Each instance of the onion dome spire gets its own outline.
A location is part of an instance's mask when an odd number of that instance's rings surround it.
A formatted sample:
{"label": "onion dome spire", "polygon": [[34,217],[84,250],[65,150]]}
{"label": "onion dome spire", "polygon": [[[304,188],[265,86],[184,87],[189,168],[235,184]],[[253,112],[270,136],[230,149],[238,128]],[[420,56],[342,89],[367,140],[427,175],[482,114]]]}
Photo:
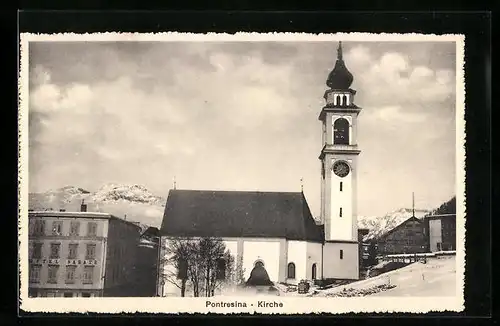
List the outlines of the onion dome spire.
{"label": "onion dome spire", "polygon": [[334,89],[338,89],[347,90],[351,85],[353,81],[353,75],[349,71],[346,66],[343,60],[342,45],[341,40],[337,50],[337,60],[333,69],[328,76],[326,83],[329,88]]}

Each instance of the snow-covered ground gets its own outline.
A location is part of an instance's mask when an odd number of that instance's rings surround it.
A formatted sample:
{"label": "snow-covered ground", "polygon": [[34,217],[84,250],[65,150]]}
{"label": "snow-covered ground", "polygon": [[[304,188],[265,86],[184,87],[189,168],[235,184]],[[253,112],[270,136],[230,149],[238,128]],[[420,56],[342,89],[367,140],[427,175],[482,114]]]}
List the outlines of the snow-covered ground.
{"label": "snow-covered ground", "polygon": [[425,264],[420,262],[414,263],[405,267],[368,279],[341,286],[336,287],[325,290],[316,290],[315,296],[344,296],[340,293],[360,293],[383,286],[387,287],[394,287],[383,291],[377,291],[369,296],[454,296],[456,289],[456,261],[455,256],[439,256],[441,257],[429,258]]}

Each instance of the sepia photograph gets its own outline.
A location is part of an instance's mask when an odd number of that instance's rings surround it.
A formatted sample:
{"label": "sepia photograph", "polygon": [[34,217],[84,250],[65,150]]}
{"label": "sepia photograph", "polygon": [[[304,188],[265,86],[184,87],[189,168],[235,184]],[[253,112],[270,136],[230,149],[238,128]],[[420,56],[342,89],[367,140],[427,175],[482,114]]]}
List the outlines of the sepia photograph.
{"label": "sepia photograph", "polygon": [[21,34],[19,193],[20,280],[22,308],[27,311],[80,312],[142,312],[279,313],[403,311],[407,312],[462,310],[465,257],[465,190],[463,37],[458,35],[376,34],[182,34],[107,33],[103,34]]}

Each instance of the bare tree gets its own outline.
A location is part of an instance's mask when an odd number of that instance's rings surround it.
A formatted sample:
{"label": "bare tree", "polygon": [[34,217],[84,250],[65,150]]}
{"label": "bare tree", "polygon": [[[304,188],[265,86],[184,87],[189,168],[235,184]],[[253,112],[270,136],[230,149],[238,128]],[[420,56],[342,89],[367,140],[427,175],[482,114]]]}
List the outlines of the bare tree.
{"label": "bare tree", "polygon": [[161,260],[161,266],[165,266],[170,265],[174,267],[174,270],[166,269],[162,268],[161,276],[162,280],[178,287],[181,291],[181,296],[184,297],[186,290],[186,285],[188,278],[188,270],[189,262],[193,260],[193,247],[192,240],[187,238],[178,238],[176,239],[170,239],[164,242],[163,251],[164,249],[164,254]]}
{"label": "bare tree", "polygon": [[177,238],[166,242],[164,251],[163,266],[169,265],[174,267],[174,271],[167,269],[163,271],[162,276],[164,280],[178,287],[181,291],[181,296],[185,296],[187,286],[189,282],[192,288],[194,297],[199,297],[202,292],[205,297],[213,296],[216,289],[220,288],[226,283],[233,279],[234,269],[234,260],[221,238],[203,238],[199,239]]}
{"label": "bare tree", "polygon": [[246,281],[244,277],[245,270],[243,266],[243,258],[241,255],[237,260],[235,265],[233,277],[233,283],[236,285],[240,285],[244,283]]}
{"label": "bare tree", "polygon": [[230,255],[229,251],[226,251],[226,247],[223,241],[218,238],[203,238],[198,242],[201,263],[203,271],[203,287],[205,291],[205,297],[209,297],[214,295],[215,288],[227,279],[227,266],[230,260]]}
{"label": "bare tree", "polygon": [[217,289],[222,289],[226,285],[231,285],[232,281],[234,278],[234,259],[229,250],[225,250],[224,254],[222,256],[215,259],[215,265],[212,269],[212,273],[210,275],[210,282],[206,286],[208,290],[209,296],[214,296]]}

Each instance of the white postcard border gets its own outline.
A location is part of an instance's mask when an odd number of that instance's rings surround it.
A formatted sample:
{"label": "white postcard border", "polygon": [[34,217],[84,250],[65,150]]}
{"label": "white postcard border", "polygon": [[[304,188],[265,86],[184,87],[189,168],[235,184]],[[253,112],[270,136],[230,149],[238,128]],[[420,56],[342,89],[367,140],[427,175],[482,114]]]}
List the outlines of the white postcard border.
{"label": "white postcard border", "polygon": [[[138,312],[175,314],[180,313],[220,313],[225,314],[240,313],[288,314],[327,313],[339,314],[346,313],[384,313],[399,312],[422,313],[433,311],[464,311],[465,235],[465,123],[464,36],[451,34],[443,35],[426,34],[348,33],[325,34],[289,33],[247,33],[225,34],[209,33],[205,34],[183,33],[154,33],[150,34],[130,33],[107,33],[85,34],[66,33],[56,34],[21,34],[19,89],[20,93],[18,123],[19,128],[18,161],[19,176],[18,181],[18,212],[20,309],[28,312],[77,313],[93,312],[98,313],[134,313]],[[127,41],[227,42],[255,41],[305,42],[340,41],[383,42],[391,41],[404,42],[426,41],[443,42],[456,41],[456,193],[457,205],[456,228],[457,241],[456,258],[456,297],[378,297],[328,298],[270,297],[173,298],[169,297],[141,298],[28,298],[28,166],[29,158],[28,145],[29,71],[29,42]],[[207,301],[242,302],[247,303],[247,308],[219,308],[207,307]],[[265,308],[258,308],[258,300],[282,302],[283,307]]]}

